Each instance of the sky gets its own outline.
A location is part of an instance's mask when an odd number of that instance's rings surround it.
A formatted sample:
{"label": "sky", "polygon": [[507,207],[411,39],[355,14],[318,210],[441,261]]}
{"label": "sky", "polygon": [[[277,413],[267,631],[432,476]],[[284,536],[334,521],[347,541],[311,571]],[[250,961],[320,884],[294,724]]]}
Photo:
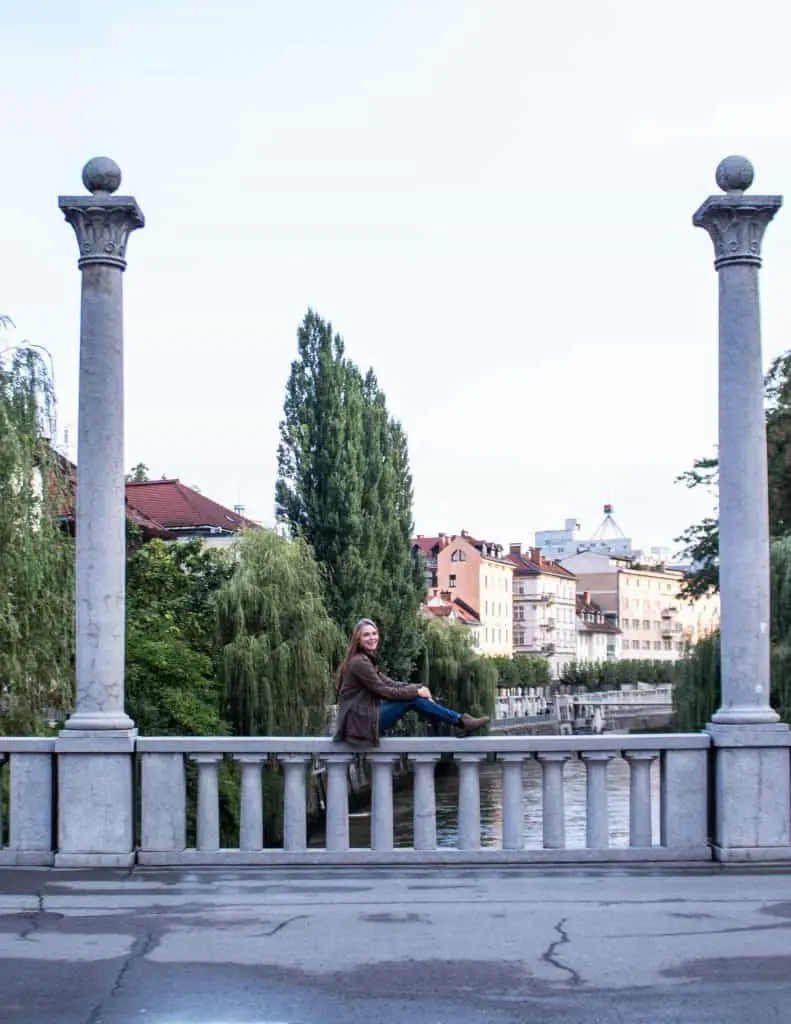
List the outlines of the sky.
{"label": "sky", "polygon": [[[755,192],[782,193],[791,181],[791,81],[786,70],[791,11],[781,0],[644,4],[615,0],[530,3],[519,0],[290,0],[155,0],[110,5],[89,0],[4,0],[0,17],[3,51],[0,103],[0,307],[17,325],[1,344],[29,340],[52,353],[61,429],[76,439],[80,287],[75,236],[56,207],[58,194],[82,194],[81,167],[92,155],[110,155],[124,171],[120,193],[136,196],[148,223],[129,239],[125,283],[126,461],[199,487],[204,494],[271,525],[279,420],[299,323],[309,306],[334,324],[355,363],[372,367],[410,441],[417,533],[461,531],[508,545],[576,517],[590,534],[610,501],[619,525],[640,544],[664,545],[712,509],[712,497],[673,482],[696,458],[713,453],[717,431],[717,284],[710,239],[691,224],[692,213],[715,188],[714,168],[729,153],[745,153],[756,166]],[[791,347],[791,210],[784,209],[766,231],[762,280],[764,362]]]}

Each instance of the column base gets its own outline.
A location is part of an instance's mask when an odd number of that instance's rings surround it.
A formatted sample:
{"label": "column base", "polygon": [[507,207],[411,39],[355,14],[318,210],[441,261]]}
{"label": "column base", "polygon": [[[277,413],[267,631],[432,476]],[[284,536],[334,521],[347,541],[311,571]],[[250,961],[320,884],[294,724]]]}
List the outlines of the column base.
{"label": "column base", "polygon": [[768,847],[723,847],[715,843],[712,847],[713,856],[715,861],[725,864],[776,864],[781,863],[791,864],[791,846]]}
{"label": "column base", "polygon": [[55,865],[59,867],[128,867],[134,860],[133,754],[135,741],[135,729],[119,732],[62,732],[55,743],[58,762],[58,838]]}
{"label": "column base", "polygon": [[713,844],[715,858],[723,862],[740,863],[782,860],[791,858],[791,825],[789,811],[791,800],[791,763],[790,759],[791,731],[785,723],[758,725],[724,725],[713,723],[707,727],[714,749],[715,807],[716,811]]}

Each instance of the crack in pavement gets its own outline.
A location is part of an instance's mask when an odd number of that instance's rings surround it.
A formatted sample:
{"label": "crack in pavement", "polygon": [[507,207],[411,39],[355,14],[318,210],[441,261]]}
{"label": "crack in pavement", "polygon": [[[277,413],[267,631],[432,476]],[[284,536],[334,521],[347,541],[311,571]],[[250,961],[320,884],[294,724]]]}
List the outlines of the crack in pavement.
{"label": "crack in pavement", "polygon": [[279,923],[270,931],[260,933],[262,936],[267,937],[273,936],[295,921],[302,919],[305,919],[309,916],[305,914],[297,914]]}
{"label": "crack in pavement", "polygon": [[541,960],[549,964],[557,969],[569,973],[568,984],[577,985],[582,983],[582,979],[578,972],[573,968],[565,964],[557,958],[556,951],[562,946],[570,943],[571,941],[565,928],[567,920],[567,918],[562,918],[554,927],[560,938],[552,942],[542,955]]}
{"label": "crack in pavement", "polygon": [[119,993],[125,978],[135,962],[145,957],[156,944],[157,939],[153,930],[148,930],[141,938],[136,941],[131,951],[122,964],[108,995],[104,997],[94,1006],[84,1024],[101,1024],[103,1011],[106,1001]]}

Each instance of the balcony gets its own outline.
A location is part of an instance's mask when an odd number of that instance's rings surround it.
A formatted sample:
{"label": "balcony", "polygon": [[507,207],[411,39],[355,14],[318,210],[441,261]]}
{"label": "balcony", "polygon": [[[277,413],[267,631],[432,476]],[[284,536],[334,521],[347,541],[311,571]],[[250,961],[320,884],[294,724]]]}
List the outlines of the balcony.
{"label": "balcony", "polygon": [[525,597],[525,601],[533,603],[549,605],[554,602],[554,595],[550,594],[527,594]]}

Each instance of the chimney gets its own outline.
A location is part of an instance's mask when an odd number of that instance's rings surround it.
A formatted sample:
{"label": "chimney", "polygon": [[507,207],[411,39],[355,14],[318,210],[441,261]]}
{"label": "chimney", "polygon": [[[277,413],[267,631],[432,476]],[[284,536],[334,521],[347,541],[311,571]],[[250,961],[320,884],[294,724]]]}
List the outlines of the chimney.
{"label": "chimney", "polygon": [[463,529],[461,531],[461,536],[465,538],[468,536],[467,530]]}
{"label": "chimney", "polygon": [[535,562],[540,564],[541,558],[541,547],[530,547],[530,559]]}
{"label": "chimney", "polygon": [[511,543],[509,546],[509,554],[517,556],[521,556],[522,552],[522,546],[521,541],[517,543]]}
{"label": "chimney", "polygon": [[583,593],[583,598],[584,604],[588,605],[591,604],[591,594],[588,590]]}

